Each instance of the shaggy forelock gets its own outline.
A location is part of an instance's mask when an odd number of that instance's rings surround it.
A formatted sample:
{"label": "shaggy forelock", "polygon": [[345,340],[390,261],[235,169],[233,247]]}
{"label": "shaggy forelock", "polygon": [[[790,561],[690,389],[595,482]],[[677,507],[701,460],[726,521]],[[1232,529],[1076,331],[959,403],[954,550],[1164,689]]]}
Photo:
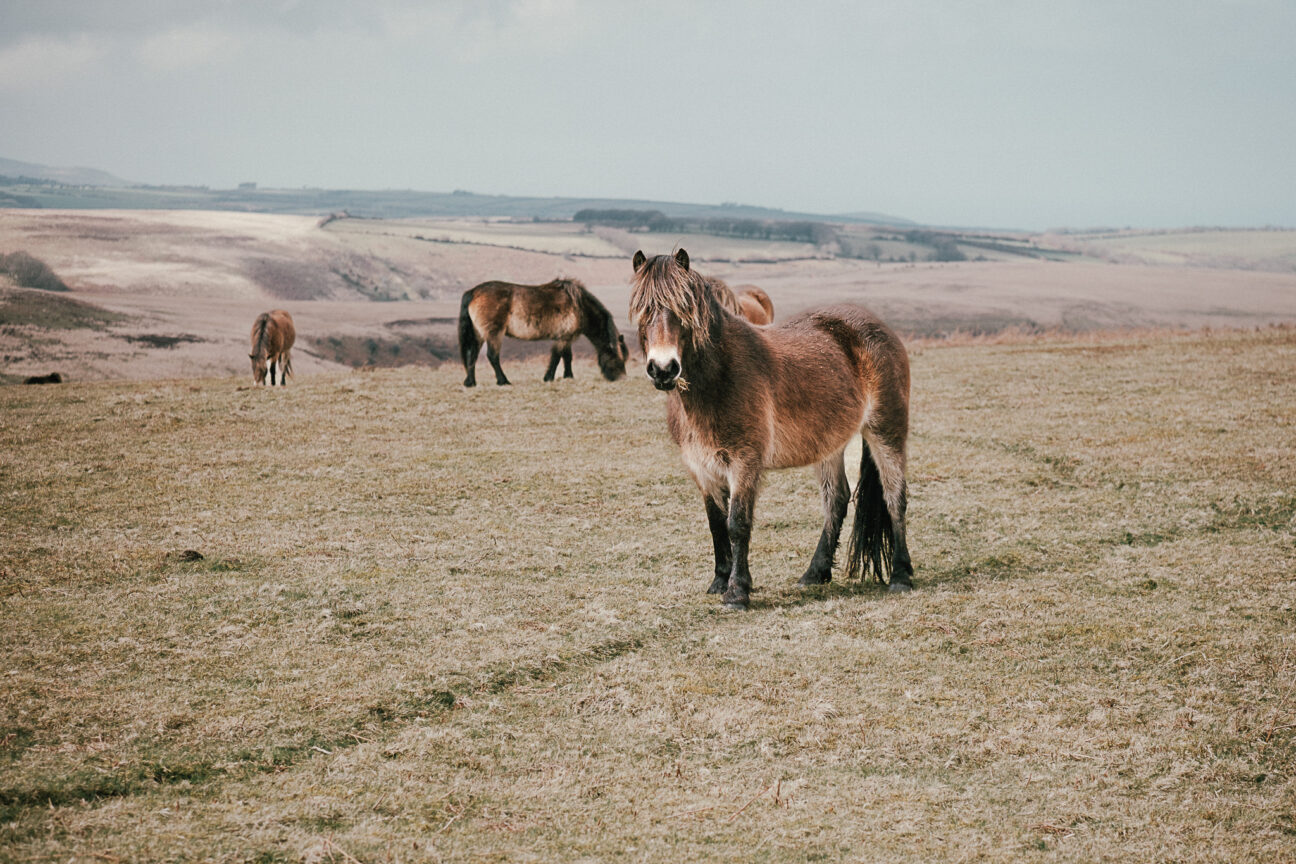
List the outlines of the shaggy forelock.
{"label": "shaggy forelock", "polygon": [[715,313],[706,279],[694,271],[682,269],[672,256],[660,255],[649,260],[635,273],[630,299],[630,317],[637,326],[662,311],[671,312],[687,330],[694,344],[699,345],[708,341]]}

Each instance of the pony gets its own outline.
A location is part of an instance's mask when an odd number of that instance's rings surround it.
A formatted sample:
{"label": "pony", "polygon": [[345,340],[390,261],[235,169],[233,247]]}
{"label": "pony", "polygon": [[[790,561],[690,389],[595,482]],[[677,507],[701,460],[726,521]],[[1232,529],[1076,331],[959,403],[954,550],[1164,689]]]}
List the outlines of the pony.
{"label": "pony", "polygon": [[754,325],[767,325],[773,323],[774,313],[772,301],[764,291],[755,285],[742,285],[734,289],[738,301],[740,314]]}
{"label": "pony", "polygon": [[571,279],[556,279],[543,285],[523,285],[499,281],[484,282],[465,292],[462,297],[458,327],[460,353],[466,372],[464,387],[476,386],[475,366],[483,341],[498,385],[510,384],[500,365],[499,351],[504,335],[524,340],[555,339],[543,381],[554,381],[559,359],[563,364],[563,378],[573,378],[571,344],[580,335],[585,335],[596,348],[599,370],[609,382],[624,376],[628,351],[624,338],[617,328],[610,312],[581,282]]}
{"label": "pony", "polygon": [[699,274],[699,278],[712,292],[722,307],[735,314],[744,317],[754,325],[766,325],[773,322],[774,315],[772,302],[766,293],[756,285],[744,285],[732,290],[726,282],[718,278]]}
{"label": "pony", "polygon": [[292,371],[290,350],[295,342],[295,329],[292,317],[286,310],[278,309],[258,315],[251,332],[251,351],[250,356],[255,385],[265,384],[268,370],[270,386],[275,386],[276,367],[279,373],[279,385],[286,385],[286,378]]}
{"label": "pony", "polygon": [[715,576],[706,593],[721,594],[725,607],[747,609],[752,584],[748,556],[755,500],[763,471],[815,465],[822,494],[824,526],[810,564],[798,583],[804,586],[830,583],[835,554],[851,496],[845,471],[844,450],[857,431],[863,439],[860,479],[854,495],[855,515],[848,551],[846,577],[854,578],[870,572],[896,592],[912,590],[913,569],[905,537],[907,500],[905,475],[910,379],[907,352],[896,334],[863,306],[844,304],[806,311],[777,326],[757,327],[725,308],[702,276],[690,269],[687,252],[681,248],[673,256],[634,254],[629,313],[637,328],[649,378],[656,389],[667,392],[667,428],[702,496],[714,548]]}

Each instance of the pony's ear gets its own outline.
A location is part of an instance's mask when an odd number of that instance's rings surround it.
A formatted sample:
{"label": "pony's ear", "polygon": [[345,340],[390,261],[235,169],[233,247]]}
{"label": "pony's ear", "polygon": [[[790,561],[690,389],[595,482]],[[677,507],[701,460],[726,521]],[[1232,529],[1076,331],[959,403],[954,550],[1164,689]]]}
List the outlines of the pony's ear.
{"label": "pony's ear", "polygon": [[634,254],[632,262],[634,271],[637,272],[646,262],[646,257],[642,251],[643,250],[639,250]]}
{"label": "pony's ear", "polygon": [[249,359],[255,359],[255,354],[251,354],[251,353],[248,355]]}
{"label": "pony's ear", "polygon": [[680,267],[686,271],[689,271],[689,257],[686,251],[682,248],[675,253],[675,260]]}

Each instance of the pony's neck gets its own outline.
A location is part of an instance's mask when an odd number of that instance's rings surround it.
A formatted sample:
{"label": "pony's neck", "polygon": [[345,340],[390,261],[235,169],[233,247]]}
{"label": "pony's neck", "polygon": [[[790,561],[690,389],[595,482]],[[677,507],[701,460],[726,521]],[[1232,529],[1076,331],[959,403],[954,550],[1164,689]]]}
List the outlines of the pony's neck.
{"label": "pony's neck", "polygon": [[582,328],[583,333],[600,351],[611,350],[611,343],[609,339],[609,322],[611,318],[610,312],[604,307],[587,291],[580,291],[580,305]]}

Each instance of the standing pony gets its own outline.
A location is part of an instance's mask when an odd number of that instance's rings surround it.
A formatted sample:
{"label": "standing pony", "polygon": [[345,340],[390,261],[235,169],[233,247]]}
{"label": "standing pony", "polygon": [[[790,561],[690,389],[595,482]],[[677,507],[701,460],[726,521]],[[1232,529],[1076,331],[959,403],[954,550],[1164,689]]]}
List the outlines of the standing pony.
{"label": "standing pony", "polygon": [[268,370],[270,386],[275,385],[275,374],[278,367],[280,386],[286,385],[286,376],[292,372],[290,350],[295,342],[295,328],[290,313],[277,309],[259,315],[252,328],[250,356],[255,385],[265,384]]}
{"label": "standing pony", "polygon": [[825,522],[817,547],[800,585],[829,583],[842,524],[851,498],[844,466],[844,449],[858,431],[864,445],[846,573],[849,578],[870,571],[881,581],[889,574],[890,591],[911,590],[913,570],[905,538],[906,489],[905,470],[910,381],[907,353],[896,335],[869,311],[856,305],[841,305],[805,312],[776,327],[757,327],[724,309],[704,279],[689,268],[688,254],[682,248],[673,256],[635,256],[629,314],[638,327],[648,377],[657,389],[667,392],[668,429],[703,497],[715,553],[715,577],[707,593],[720,593],[727,608],[747,608],[751,586],[748,553],[758,483],[764,470],[815,465],[820,483]]}
{"label": "standing pony", "polygon": [[458,327],[461,357],[466,371],[464,387],[476,386],[475,366],[482,343],[486,343],[488,359],[495,372],[498,386],[510,384],[500,365],[499,351],[504,335],[524,340],[554,339],[544,381],[553,381],[559,360],[564,364],[563,378],[572,378],[571,343],[580,335],[585,335],[595,347],[600,371],[607,380],[615,381],[624,375],[628,352],[624,340],[607,308],[577,280],[556,279],[544,285],[524,285],[495,281],[479,284],[463,294]]}

